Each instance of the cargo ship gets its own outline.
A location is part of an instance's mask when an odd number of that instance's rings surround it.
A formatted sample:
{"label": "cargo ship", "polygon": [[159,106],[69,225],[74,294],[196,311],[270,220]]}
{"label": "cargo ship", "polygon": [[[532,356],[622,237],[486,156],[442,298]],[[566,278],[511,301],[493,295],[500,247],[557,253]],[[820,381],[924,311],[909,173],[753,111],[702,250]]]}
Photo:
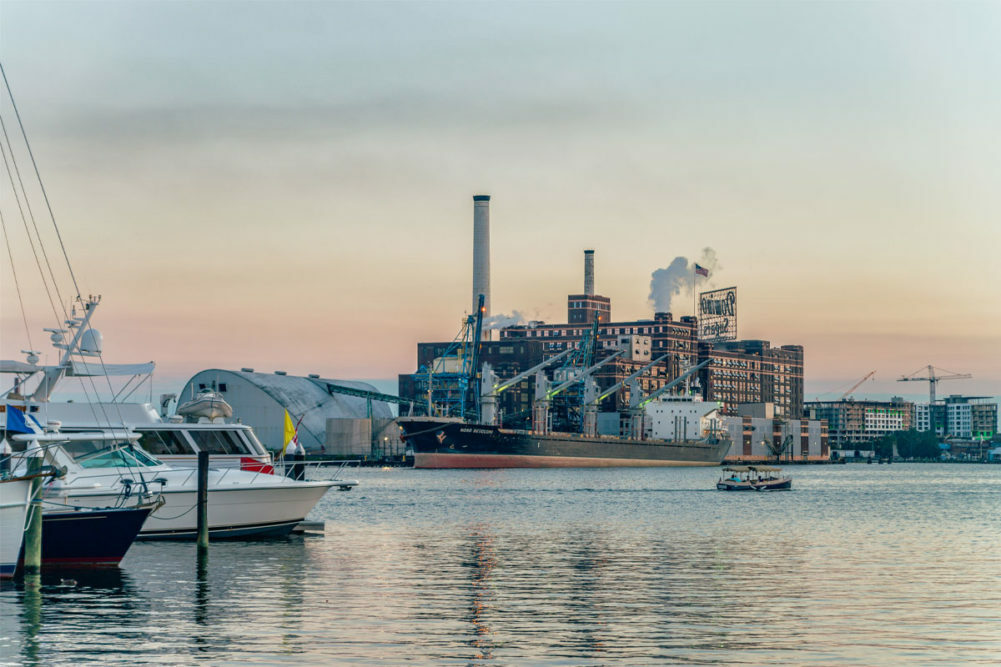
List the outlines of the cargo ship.
{"label": "cargo ship", "polygon": [[719,465],[730,447],[730,440],[726,437],[711,436],[696,440],[677,440],[641,439],[554,432],[545,433],[501,428],[495,425],[468,423],[458,418],[404,417],[399,420],[405,442],[413,449],[415,468],[504,468],[703,466]]}

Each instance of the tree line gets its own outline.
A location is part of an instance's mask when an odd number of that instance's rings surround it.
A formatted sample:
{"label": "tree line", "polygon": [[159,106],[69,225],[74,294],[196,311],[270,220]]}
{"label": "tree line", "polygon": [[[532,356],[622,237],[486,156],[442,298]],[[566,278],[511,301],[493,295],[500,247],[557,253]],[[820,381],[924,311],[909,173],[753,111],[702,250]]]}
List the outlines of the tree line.
{"label": "tree line", "polygon": [[931,431],[920,432],[913,430],[899,431],[886,434],[874,442],[875,454],[881,458],[888,458],[894,455],[894,444],[896,447],[896,455],[904,459],[913,458],[920,459],[939,458],[941,451],[939,447],[939,440],[935,433]]}

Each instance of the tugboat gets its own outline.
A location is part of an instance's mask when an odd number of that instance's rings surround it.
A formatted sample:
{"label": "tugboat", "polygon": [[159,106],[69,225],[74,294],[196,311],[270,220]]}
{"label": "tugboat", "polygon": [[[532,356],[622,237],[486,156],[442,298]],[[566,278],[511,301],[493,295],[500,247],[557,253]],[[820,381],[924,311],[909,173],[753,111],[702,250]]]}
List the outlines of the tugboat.
{"label": "tugboat", "polygon": [[781,468],[766,466],[729,466],[722,469],[724,473],[729,472],[730,476],[720,478],[716,485],[717,490],[732,491],[740,491],[791,490],[791,477],[781,475]]}

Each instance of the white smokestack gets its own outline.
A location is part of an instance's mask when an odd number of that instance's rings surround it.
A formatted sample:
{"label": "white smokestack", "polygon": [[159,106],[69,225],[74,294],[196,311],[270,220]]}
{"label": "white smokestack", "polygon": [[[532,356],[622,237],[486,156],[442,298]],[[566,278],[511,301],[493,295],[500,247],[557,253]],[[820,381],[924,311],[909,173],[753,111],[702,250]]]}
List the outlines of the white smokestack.
{"label": "white smokestack", "polygon": [[588,249],[584,251],[584,294],[590,296],[594,295],[594,249]]}
{"label": "white smokestack", "polygon": [[489,195],[474,195],[473,199],[474,203],[473,258],[473,277],[472,308],[470,312],[475,312],[478,305],[478,295],[484,295],[484,319],[490,315],[490,266]]}

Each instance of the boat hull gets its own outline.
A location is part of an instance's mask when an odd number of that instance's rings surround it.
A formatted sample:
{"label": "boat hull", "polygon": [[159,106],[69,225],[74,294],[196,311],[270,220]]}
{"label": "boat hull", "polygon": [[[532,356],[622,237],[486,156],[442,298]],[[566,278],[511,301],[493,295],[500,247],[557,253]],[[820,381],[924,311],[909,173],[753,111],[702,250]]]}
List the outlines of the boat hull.
{"label": "boat hull", "polygon": [[0,483],[0,578],[9,578],[13,576],[17,566],[22,544],[26,518],[29,505],[30,480],[5,480]]}
{"label": "boat hull", "polygon": [[718,465],[731,445],[727,440],[713,443],[694,441],[677,442],[634,440],[602,436],[592,437],[563,433],[536,434],[529,432],[503,429],[493,426],[420,418],[400,419],[406,441],[414,450],[415,468],[539,468],[562,467],[661,467]]}
{"label": "boat hull", "polygon": [[42,552],[42,567],[106,567],[118,565],[138,535],[153,506],[142,507],[94,509],[48,513],[43,514]]}
{"label": "boat hull", "polygon": [[[334,482],[306,482],[293,485],[208,488],[208,514],[210,539],[280,537],[289,534],[296,525],[301,522]],[[189,540],[197,537],[196,489],[172,489],[168,487],[161,493],[165,503],[149,516],[138,535],[138,539],[160,539]],[[104,507],[115,504],[119,496],[106,493],[71,492],[66,497],[67,504],[82,507]]]}
{"label": "boat hull", "polygon": [[717,489],[727,491],[754,491],[777,490],[791,490],[791,478],[784,478],[776,480],[766,480],[754,482],[732,482],[724,480],[717,483]]}

